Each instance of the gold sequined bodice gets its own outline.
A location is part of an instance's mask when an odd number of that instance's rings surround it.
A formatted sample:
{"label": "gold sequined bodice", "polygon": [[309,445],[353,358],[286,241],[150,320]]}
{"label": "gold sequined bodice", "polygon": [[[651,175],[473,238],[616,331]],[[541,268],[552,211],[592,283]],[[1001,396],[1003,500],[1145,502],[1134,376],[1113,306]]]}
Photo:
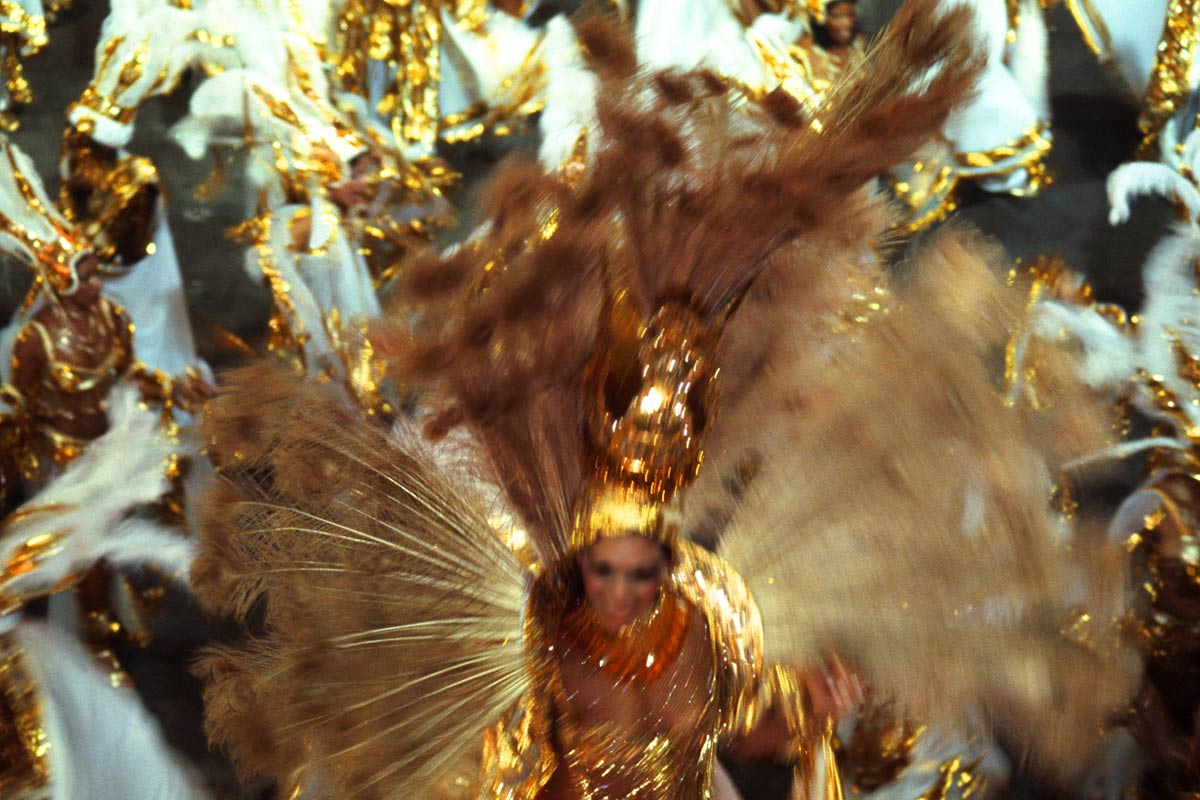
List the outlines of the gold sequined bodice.
{"label": "gold sequined bodice", "polygon": [[639,629],[621,631],[622,641],[604,641],[613,635],[589,627],[572,564],[560,565],[540,575],[531,591],[526,626],[535,689],[486,736],[482,796],[544,800],[706,800],[710,798],[718,744],[732,734],[755,694],[762,664],[762,631],[757,609],[739,578],[720,559],[684,541],[670,581],[663,588],[655,614]]}
{"label": "gold sequined bodice", "polygon": [[[670,588],[662,602],[683,608],[683,634],[677,640],[665,643],[668,633],[628,634],[640,640],[633,645],[645,653],[643,664],[652,677],[642,681],[637,674],[627,677],[605,669],[606,651],[587,647],[561,625],[557,649],[558,683],[554,703],[558,724],[556,730],[564,774],[556,782],[551,797],[587,800],[614,800],[631,797],[637,800],[696,799],[708,797],[721,721],[716,694],[716,676],[711,639],[705,618]],[[655,670],[655,659],[670,663],[664,670]]]}

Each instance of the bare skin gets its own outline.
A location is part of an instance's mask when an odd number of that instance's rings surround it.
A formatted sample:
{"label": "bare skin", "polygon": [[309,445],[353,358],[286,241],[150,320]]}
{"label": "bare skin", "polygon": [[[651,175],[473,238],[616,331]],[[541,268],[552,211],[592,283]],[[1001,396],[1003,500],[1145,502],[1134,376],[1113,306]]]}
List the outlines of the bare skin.
{"label": "bare skin", "polygon": [[666,577],[669,562],[662,546],[645,537],[637,536],[616,537],[598,540],[579,560],[586,596],[606,630],[613,631],[632,622],[647,612],[655,601]]}
{"label": "bare skin", "polygon": [[[327,190],[327,197],[339,210],[344,217],[352,216],[356,211],[366,206],[373,198],[375,189],[371,181],[372,176],[380,170],[381,165],[378,159],[368,154],[363,154],[352,162],[349,178]],[[312,228],[311,217],[301,216],[294,221],[291,230],[293,245],[298,250],[307,250]]]}

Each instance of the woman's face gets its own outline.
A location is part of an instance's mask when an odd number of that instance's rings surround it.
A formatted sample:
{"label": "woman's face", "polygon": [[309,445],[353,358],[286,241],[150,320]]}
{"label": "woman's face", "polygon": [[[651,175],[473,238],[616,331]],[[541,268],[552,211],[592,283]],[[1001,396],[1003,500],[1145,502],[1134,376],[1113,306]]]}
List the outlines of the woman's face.
{"label": "woman's face", "polygon": [[858,25],[857,10],[855,3],[848,0],[844,2],[837,2],[827,7],[827,14],[826,29],[831,41],[836,45],[846,45],[852,42]]}
{"label": "woman's face", "polygon": [[600,539],[581,555],[580,564],[585,594],[602,625],[610,632],[632,622],[650,609],[654,603],[667,573],[668,560],[661,545],[643,536],[632,535],[621,537]]}

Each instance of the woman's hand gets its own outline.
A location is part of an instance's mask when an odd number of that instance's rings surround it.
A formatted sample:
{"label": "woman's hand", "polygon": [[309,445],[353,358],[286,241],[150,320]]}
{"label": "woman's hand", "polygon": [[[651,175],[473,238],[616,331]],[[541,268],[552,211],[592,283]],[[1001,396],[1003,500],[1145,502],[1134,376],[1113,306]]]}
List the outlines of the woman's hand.
{"label": "woman's hand", "polygon": [[830,717],[836,720],[852,715],[862,706],[864,699],[864,688],[860,676],[835,655],[831,654],[823,666],[810,668],[801,673],[801,679],[809,694],[812,712],[819,717]]}

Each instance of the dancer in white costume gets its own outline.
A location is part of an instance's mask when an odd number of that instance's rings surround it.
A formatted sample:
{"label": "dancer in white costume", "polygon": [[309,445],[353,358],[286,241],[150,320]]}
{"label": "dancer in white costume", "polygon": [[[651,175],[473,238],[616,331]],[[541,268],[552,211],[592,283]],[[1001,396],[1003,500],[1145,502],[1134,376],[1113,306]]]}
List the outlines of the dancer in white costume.
{"label": "dancer in white costume", "polygon": [[189,371],[173,376],[147,366],[137,355],[132,322],[127,312],[104,293],[101,278],[106,267],[96,255],[98,249],[76,225],[58,212],[42,186],[33,161],[9,141],[0,138],[0,248],[27,263],[35,276],[35,286],[25,307],[0,334],[0,378],[5,383],[3,400],[14,426],[24,431],[19,447],[22,474],[32,487],[42,486],[108,428],[106,396],[115,384],[134,383],[148,400],[162,405],[165,411],[193,409],[206,393],[204,381]]}
{"label": "dancer in white costume", "polygon": [[1044,14],[1037,0],[1019,0],[1015,4],[996,0],[946,0],[947,5],[965,5],[973,9],[977,34],[987,54],[987,64],[974,97],[958,108],[948,120],[944,133],[954,152],[959,176],[977,178],[980,186],[988,191],[1021,195],[1037,192],[1045,178],[1042,161],[1051,144],[1046,79],[1048,59]]}
{"label": "dancer in white costume", "polygon": [[525,118],[543,108],[552,66],[577,49],[572,29],[561,14],[540,30],[527,22],[532,3],[489,3],[482,0],[455,3],[433,0],[398,5],[382,0],[345,0],[336,6],[337,34],[333,48],[335,67],[344,89],[364,97],[379,120],[391,129],[395,142],[411,160],[432,156],[440,142],[455,142],[476,138],[486,133],[504,135]]}
{"label": "dancer in white costume", "polygon": [[274,48],[285,66],[283,80],[245,68],[224,71],[203,82],[192,96],[189,115],[173,129],[171,136],[190,155],[198,158],[214,148],[247,148],[249,189],[256,197],[257,215],[239,228],[244,241],[253,246],[247,252],[247,273],[269,286],[275,302],[272,345],[290,355],[310,376],[328,376],[347,384],[366,407],[375,408],[382,402],[365,335],[366,322],[380,314],[380,307],[360,239],[365,217],[388,200],[381,189],[383,179],[413,178],[420,188],[403,190],[419,204],[436,207],[441,199],[439,187],[423,183],[385,137],[344,108],[336,106],[317,49],[307,37],[296,36]]}
{"label": "dancer in white costume", "polygon": [[1140,195],[1159,195],[1177,204],[1181,222],[1152,250],[1143,269],[1143,304],[1133,317],[1118,307],[1094,302],[1087,287],[1048,277],[1046,291],[1023,349],[1035,353],[1040,339],[1076,341],[1085,357],[1079,374],[1100,393],[1126,404],[1154,426],[1151,434],[1116,445],[1093,458],[1122,458],[1149,452],[1144,480],[1120,505],[1109,527],[1110,537],[1129,551],[1130,592],[1137,614],[1128,621],[1145,659],[1146,675],[1123,736],[1116,740],[1092,781],[1099,795],[1113,800],[1132,796],[1186,798],[1200,789],[1200,763],[1186,755],[1200,748],[1200,730],[1195,726],[1200,707],[1200,607],[1195,600],[1200,594],[1200,491],[1196,434],[1200,419],[1200,313],[1195,265],[1200,255],[1200,190],[1195,177],[1200,166],[1200,131],[1192,131],[1174,156],[1179,169],[1162,163],[1136,162],[1119,167],[1108,179],[1111,223],[1120,224],[1130,219],[1132,202]]}
{"label": "dancer in white costume", "polygon": [[[1050,146],[1043,84],[1024,75],[1045,77],[1045,32],[1042,13],[1035,0],[1023,0],[1020,15],[1011,18],[1000,0],[948,0],[947,5],[966,4],[976,12],[976,31],[986,47],[988,61],[976,93],[950,116],[940,138],[922,150],[915,161],[897,168],[887,181],[908,208],[907,225],[914,230],[944,216],[953,205],[953,188],[960,180],[975,180],[987,191],[1020,194],[1035,193],[1044,179],[1041,162]],[[636,23],[639,61],[654,68],[709,68],[761,96],[780,86],[809,108],[815,108],[833,81],[859,61],[852,57],[835,62],[826,57],[821,38],[828,14],[854,14],[855,0],[815,0],[749,15],[742,4],[716,0],[652,0],[639,5]]]}
{"label": "dancer in white costume", "polygon": [[106,283],[105,291],[122,305],[134,323],[134,344],[143,363],[172,376],[191,371],[198,379],[212,380],[207,366],[198,358],[189,320],[183,281],[169,225],[160,178],[151,160],[131,154],[124,149],[133,135],[138,107],[149,97],[168,92],[177,85],[185,69],[210,48],[193,39],[187,11],[157,4],[117,0],[104,24],[92,81],[67,112],[70,127],[65,135],[60,170],[64,186],[64,212],[98,245],[107,249],[105,261],[117,277]]}
{"label": "dancer in white costume", "polygon": [[0,744],[6,757],[0,767],[0,792],[14,800],[125,800],[129,798],[200,800],[208,796],[187,765],[174,753],[122,673],[109,662],[54,626],[22,617],[27,601],[71,588],[99,560],[125,566],[152,565],[176,579],[185,575],[193,554],[193,543],[175,530],[128,515],[138,507],[158,500],[170,488],[160,466],[178,447],[164,431],[156,414],[142,406],[133,387],[117,386],[108,398],[111,427],[42,491],[0,520]]}

